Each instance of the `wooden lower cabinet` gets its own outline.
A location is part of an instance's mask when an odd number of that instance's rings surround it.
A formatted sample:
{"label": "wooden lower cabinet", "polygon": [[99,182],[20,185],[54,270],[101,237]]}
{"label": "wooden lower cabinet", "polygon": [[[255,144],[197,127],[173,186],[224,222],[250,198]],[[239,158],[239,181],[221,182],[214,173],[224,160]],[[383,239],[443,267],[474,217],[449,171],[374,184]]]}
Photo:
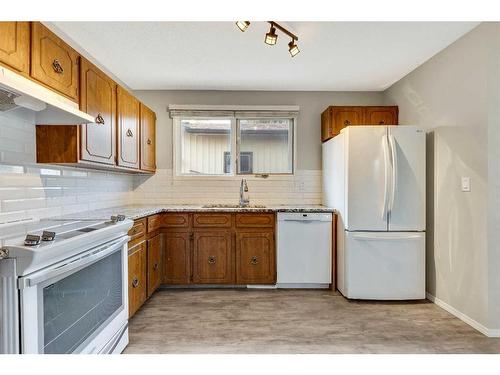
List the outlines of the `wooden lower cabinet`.
{"label": "wooden lower cabinet", "polygon": [[146,242],[144,241],[129,248],[128,263],[128,277],[129,285],[128,283],[129,295],[129,317],[132,317],[147,299],[147,255]]}
{"label": "wooden lower cabinet", "polygon": [[190,233],[186,231],[181,232],[167,231],[164,235],[164,263],[163,282],[166,284],[189,284],[191,280],[191,254]]}
{"label": "wooden lower cabinet", "polygon": [[193,283],[202,284],[230,284],[234,283],[234,268],[231,235],[231,231],[195,231],[193,237]]}
{"label": "wooden lower cabinet", "polygon": [[147,241],[147,296],[148,298],[158,289],[161,284],[162,280],[162,274],[163,270],[162,263],[161,238],[161,234],[157,234],[157,235]]}
{"label": "wooden lower cabinet", "polygon": [[276,257],[274,235],[274,229],[272,230],[244,231],[238,231],[236,234],[236,280],[237,284],[274,284],[276,281]]}

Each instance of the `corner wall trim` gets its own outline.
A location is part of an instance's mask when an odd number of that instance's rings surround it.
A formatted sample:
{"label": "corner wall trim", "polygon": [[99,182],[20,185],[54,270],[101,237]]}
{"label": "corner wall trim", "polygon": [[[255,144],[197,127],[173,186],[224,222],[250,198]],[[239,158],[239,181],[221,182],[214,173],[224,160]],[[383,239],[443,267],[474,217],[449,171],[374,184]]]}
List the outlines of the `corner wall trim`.
{"label": "corner wall trim", "polygon": [[500,329],[489,329],[475,320],[464,314],[445,302],[434,296],[429,293],[426,293],[426,298],[435,304],[464,322],[483,334],[488,337],[500,337]]}

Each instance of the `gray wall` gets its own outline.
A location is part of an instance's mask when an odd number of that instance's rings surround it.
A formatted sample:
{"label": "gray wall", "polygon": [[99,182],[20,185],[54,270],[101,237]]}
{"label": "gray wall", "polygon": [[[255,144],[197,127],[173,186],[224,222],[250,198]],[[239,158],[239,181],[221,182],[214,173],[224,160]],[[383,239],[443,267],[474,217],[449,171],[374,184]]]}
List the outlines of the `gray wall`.
{"label": "gray wall", "polygon": [[167,114],[167,105],[172,104],[218,104],[237,105],[241,104],[248,105],[300,105],[300,112],[298,120],[297,151],[297,169],[321,170],[320,114],[328,105],[379,105],[383,103],[383,94],[379,92],[274,92],[252,91],[136,91],[134,94],[147,105],[157,113],[157,158],[158,168],[167,169],[172,169],[172,121]]}
{"label": "gray wall", "polygon": [[[500,133],[498,125],[498,112],[494,118],[488,106],[497,110],[500,100],[497,89],[493,100],[489,104],[488,97],[492,98],[488,83],[496,75],[496,88],[500,82],[498,75],[500,63],[493,64],[492,50],[499,51],[498,22],[480,25],[389,88],[384,94],[386,104],[395,104],[399,106],[401,124],[417,124],[428,131],[428,148],[427,265],[427,288],[429,293],[488,328],[500,328],[498,273],[500,256],[497,248],[500,219],[498,213],[500,202],[497,198],[499,187]],[[461,192],[461,176],[471,176],[472,192]],[[496,273],[488,272],[489,262],[496,259]],[[496,308],[496,316],[490,313]]]}

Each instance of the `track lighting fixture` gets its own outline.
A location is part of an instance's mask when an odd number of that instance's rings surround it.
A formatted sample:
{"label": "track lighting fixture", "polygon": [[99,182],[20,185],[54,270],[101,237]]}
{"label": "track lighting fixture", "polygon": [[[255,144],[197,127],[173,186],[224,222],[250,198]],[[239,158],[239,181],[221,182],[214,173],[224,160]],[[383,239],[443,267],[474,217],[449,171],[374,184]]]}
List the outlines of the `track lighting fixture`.
{"label": "track lighting fixture", "polygon": [[292,41],[288,44],[289,48],[289,50],[291,57],[293,57],[299,53],[300,51],[298,47],[295,43],[295,41],[293,38]]}
{"label": "track lighting fixture", "polygon": [[[277,29],[289,36],[292,40],[288,44],[289,52],[292,57],[296,56],[300,51],[297,45],[298,37],[282,26],[277,23],[273,21],[267,21],[270,25],[270,29],[268,33],[265,34],[265,43],[269,45],[275,45],[277,42],[278,36],[276,33]],[[242,32],[246,31],[250,24],[250,21],[237,21],[236,25]]]}
{"label": "track lighting fixture", "polygon": [[269,45],[275,45],[278,37],[276,33],[276,29],[271,21],[271,25],[270,30],[267,34],[266,32],[265,41],[265,43]]}
{"label": "track lighting fixture", "polygon": [[236,25],[242,32],[245,32],[248,27],[249,27],[250,23],[249,21],[238,21],[237,20]]}

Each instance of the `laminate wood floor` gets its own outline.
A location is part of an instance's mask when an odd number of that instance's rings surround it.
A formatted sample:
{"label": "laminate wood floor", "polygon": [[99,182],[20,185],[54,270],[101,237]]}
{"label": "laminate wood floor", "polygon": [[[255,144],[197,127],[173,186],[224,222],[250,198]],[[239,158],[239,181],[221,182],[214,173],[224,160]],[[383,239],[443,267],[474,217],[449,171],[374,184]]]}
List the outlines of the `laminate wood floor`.
{"label": "laminate wood floor", "polygon": [[152,297],[129,322],[130,342],[124,353],[278,353],[282,354],[309,353],[500,353],[500,339],[488,338],[429,301],[417,302],[383,302],[349,301],[336,292],[312,290],[198,289],[168,289],[156,292]]}

